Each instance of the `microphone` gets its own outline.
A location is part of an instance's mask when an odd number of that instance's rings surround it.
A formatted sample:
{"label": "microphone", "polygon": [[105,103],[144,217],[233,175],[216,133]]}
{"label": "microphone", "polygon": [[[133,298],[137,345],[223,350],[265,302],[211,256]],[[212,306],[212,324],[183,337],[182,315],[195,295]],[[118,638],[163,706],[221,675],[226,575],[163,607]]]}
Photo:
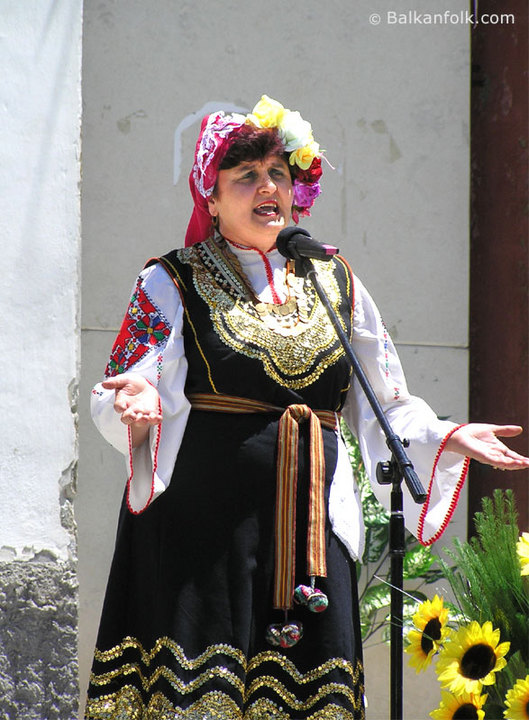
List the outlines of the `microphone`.
{"label": "microphone", "polygon": [[330,261],[334,255],[338,253],[339,249],[331,245],[324,244],[312,238],[307,230],[293,226],[289,226],[279,232],[276,241],[276,246],[281,255],[289,259],[298,260],[304,258],[311,258],[326,261]]}

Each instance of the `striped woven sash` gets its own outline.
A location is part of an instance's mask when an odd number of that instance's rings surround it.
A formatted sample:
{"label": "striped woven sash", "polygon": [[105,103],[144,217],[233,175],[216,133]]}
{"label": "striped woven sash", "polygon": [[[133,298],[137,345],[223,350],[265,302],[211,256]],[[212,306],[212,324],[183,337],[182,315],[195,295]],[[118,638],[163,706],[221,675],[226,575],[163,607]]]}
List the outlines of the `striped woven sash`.
{"label": "striped woven sash", "polygon": [[321,426],[332,429],[337,429],[337,414],[326,410],[314,410],[303,404],[293,404],[285,408],[252,399],[205,393],[192,393],[188,397],[193,409],[236,414],[243,413],[280,413],[278,437],[277,478],[275,520],[274,608],[286,610],[291,608],[295,584],[295,541],[299,430],[299,423],[306,421],[310,424],[310,474],[307,543],[307,576],[327,577],[325,547],[325,508],[324,495],[325,473],[324,447]]}

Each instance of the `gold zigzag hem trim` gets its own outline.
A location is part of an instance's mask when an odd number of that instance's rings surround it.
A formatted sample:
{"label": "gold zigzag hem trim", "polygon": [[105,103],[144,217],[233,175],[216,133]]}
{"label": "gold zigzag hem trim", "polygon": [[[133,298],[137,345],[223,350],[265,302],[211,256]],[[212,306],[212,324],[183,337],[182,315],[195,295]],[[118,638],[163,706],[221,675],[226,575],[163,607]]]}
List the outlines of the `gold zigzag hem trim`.
{"label": "gold zigzag hem trim", "polygon": [[[125,686],[119,691],[88,702],[84,720],[296,720],[294,716],[275,704],[272,700],[265,698],[256,700],[244,711],[226,694],[216,691],[207,694],[185,709],[176,708],[162,693],[156,693],[146,706],[142,701],[140,692],[132,686]],[[360,700],[355,706],[355,715],[349,710],[340,707],[334,703],[330,703],[307,717],[307,720],[355,720],[355,717],[364,720],[364,711]]]}
{"label": "gold zigzag hem trim", "polygon": [[148,667],[161,650],[168,649],[173,655],[181,667],[187,670],[195,670],[208,661],[216,654],[220,654],[230,657],[238,662],[245,671],[246,667],[246,657],[242,651],[225,643],[220,643],[209,646],[206,650],[195,658],[188,658],[180,645],[170,638],[166,636],[157,639],[151,651],[146,651],[141,642],[134,637],[126,636],[122,642],[108,650],[103,651],[96,649],[94,657],[98,662],[109,662],[122,656],[127,649],[134,649],[140,652],[142,663]]}
{"label": "gold zigzag hem trim", "polygon": [[[297,684],[306,684],[319,679],[332,670],[338,669],[349,674],[355,683],[358,679],[358,673],[362,671],[360,663],[354,668],[350,662],[342,658],[330,658],[324,663],[305,673],[298,670],[293,662],[285,656],[272,650],[264,651],[256,655],[248,662],[242,651],[228,644],[222,643],[211,645],[202,653],[195,658],[188,658],[180,645],[167,636],[158,639],[151,650],[147,651],[138,639],[128,636],[119,644],[105,651],[95,650],[95,659],[102,663],[113,661],[123,656],[124,652],[129,649],[137,650],[140,654],[141,662],[148,668],[160,651],[166,648],[170,651],[179,665],[185,670],[197,670],[216,655],[223,655],[236,661],[240,666],[242,671],[246,673],[254,671],[263,663],[272,662],[278,664]],[[135,663],[130,663],[126,666],[140,667]]]}
{"label": "gold zigzag hem trim", "polygon": [[[264,689],[277,695],[285,705],[297,711],[309,711],[329,695],[342,695],[357,712],[362,708],[363,688],[362,665],[359,661],[355,665],[342,658],[332,658],[305,673],[300,672],[292,661],[280,653],[270,650],[259,653],[248,662],[241,651],[227,644],[212,645],[195,658],[187,658],[181,646],[167,637],[159,638],[151,650],[147,652],[137,638],[127,637],[117,646],[105,651],[96,650],[96,660],[102,663],[119,661],[127,649],[133,649],[140,654],[141,661],[125,663],[118,667],[100,674],[92,673],[91,686],[100,688],[120,678],[136,675],[145,693],[149,693],[159,679],[164,678],[176,692],[184,697],[215,680],[223,680],[231,685],[239,695],[241,704],[247,704],[255,694]],[[301,686],[320,681],[331,672],[335,670],[350,676],[350,683],[327,682],[304,700],[300,700],[285,685],[281,680],[268,673],[248,678],[250,685],[245,685],[244,676],[248,673],[257,673],[260,667],[268,663],[277,666],[292,681]],[[175,672],[165,665],[159,665],[151,673],[145,672],[162,649],[168,649],[184,671],[197,671],[207,662],[217,655],[221,656],[218,661],[228,663],[235,661],[235,670],[219,664],[205,670],[188,682],[184,682]],[[142,702],[139,690],[131,685],[124,685],[121,691],[90,701],[90,707],[99,708],[98,712],[102,712],[109,702],[112,707],[117,707],[116,703],[128,703],[130,692],[135,696],[135,703]],[[87,717],[106,718],[128,720],[129,715],[117,714],[88,715]],[[148,714],[150,710],[144,708],[144,714],[129,716],[148,720],[162,718],[167,716]],[[171,703],[162,693],[156,692],[149,703]],[[170,719],[181,717],[171,710]],[[216,697],[215,692],[209,692],[204,697]],[[235,702],[226,694],[226,701]],[[255,703],[262,703],[266,699],[258,699]],[[321,716],[314,714],[315,720]]]}

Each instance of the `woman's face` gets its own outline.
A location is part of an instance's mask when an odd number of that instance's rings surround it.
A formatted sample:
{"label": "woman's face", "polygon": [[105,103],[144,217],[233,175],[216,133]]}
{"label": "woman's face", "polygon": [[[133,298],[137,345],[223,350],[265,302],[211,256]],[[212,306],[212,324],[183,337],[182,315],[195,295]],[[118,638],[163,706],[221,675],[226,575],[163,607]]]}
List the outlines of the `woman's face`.
{"label": "woman's face", "polygon": [[219,171],[215,193],[208,201],[210,214],[219,218],[219,229],[222,235],[232,241],[245,246],[254,247],[265,252],[274,245],[278,232],[290,223],[292,202],[292,183],[288,166],[283,156],[271,155],[262,160],[243,162],[232,168]]}

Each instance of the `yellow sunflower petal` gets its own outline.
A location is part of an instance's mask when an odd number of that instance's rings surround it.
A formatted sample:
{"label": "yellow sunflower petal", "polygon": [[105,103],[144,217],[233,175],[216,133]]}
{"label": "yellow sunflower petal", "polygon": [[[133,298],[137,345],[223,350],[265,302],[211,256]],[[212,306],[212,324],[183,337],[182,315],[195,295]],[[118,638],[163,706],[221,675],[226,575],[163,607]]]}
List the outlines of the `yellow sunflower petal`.
{"label": "yellow sunflower petal", "polygon": [[432,600],[427,600],[422,603],[413,617],[413,622],[416,628],[420,630],[423,630],[430,620],[437,618],[439,621],[442,628],[448,623],[448,609],[444,607],[444,602],[442,597],[440,597],[436,594]]}
{"label": "yellow sunflower petal", "polygon": [[521,575],[529,575],[529,532],[523,532],[518,541],[516,546],[518,558],[520,563],[521,571]]}
{"label": "yellow sunflower petal", "polygon": [[447,692],[441,692],[442,697],[439,708],[431,712],[430,715],[434,720],[452,720],[459,710],[459,717],[470,717],[469,711],[475,708],[475,716],[477,720],[484,720],[485,714],[482,708],[488,696],[486,695],[477,695],[470,693],[465,693],[455,696]]}
{"label": "yellow sunflower petal", "polygon": [[529,674],[523,679],[517,680],[513,688],[508,691],[505,698],[506,709],[504,712],[504,717],[507,720],[527,720],[529,717]]}
{"label": "yellow sunflower petal", "polygon": [[467,626],[462,627],[446,644],[441,650],[436,669],[442,686],[456,694],[465,692],[479,694],[483,685],[491,685],[495,683],[495,673],[502,669],[506,663],[504,656],[509,651],[510,643],[506,642],[498,645],[500,631],[494,630],[490,621],[485,622],[482,627],[478,622],[474,621]]}
{"label": "yellow sunflower petal", "polygon": [[416,673],[426,670],[431,663],[433,657],[439,648],[433,643],[431,647],[428,647],[424,642],[423,633],[413,630],[409,632],[407,637],[410,642],[409,645],[405,648],[405,652],[411,655],[409,661],[409,665],[416,668]]}
{"label": "yellow sunflower petal", "polygon": [[405,651],[412,656],[409,661],[410,666],[415,667],[417,674],[427,668],[445,640],[452,631],[447,627],[448,615],[448,610],[444,607],[443,598],[435,595],[432,601],[427,600],[420,604],[417,613],[412,617],[416,629],[410,631],[407,636],[410,643]]}

